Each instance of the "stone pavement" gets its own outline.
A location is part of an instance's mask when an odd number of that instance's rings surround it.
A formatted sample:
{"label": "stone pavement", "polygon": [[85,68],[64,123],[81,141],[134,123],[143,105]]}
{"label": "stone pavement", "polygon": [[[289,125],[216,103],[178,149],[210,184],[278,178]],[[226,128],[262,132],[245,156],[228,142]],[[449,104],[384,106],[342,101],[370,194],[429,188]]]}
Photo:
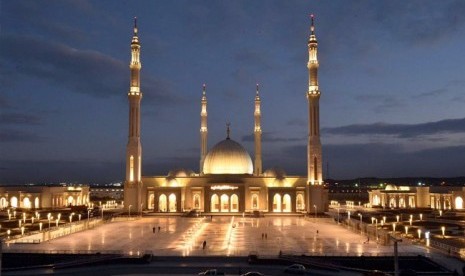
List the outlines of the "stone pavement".
{"label": "stone pavement", "polygon": [[[325,218],[306,218],[291,216],[279,216],[256,218],[237,216],[217,216],[202,218],[170,217],[145,217],[135,220],[125,220],[106,224],[93,229],[76,233],[39,244],[6,244],[3,252],[24,251],[34,252],[41,251],[47,252],[60,251],[72,252],[93,251],[98,251],[103,253],[109,251],[118,251],[123,254],[140,255],[150,251],[153,255],[175,256],[245,256],[253,252],[260,255],[278,255],[281,250],[284,254],[349,255],[392,255],[394,247],[381,245],[373,241],[367,242],[367,238],[359,233],[355,233],[342,226],[336,225],[333,220]],[[399,255],[427,255],[444,266],[461,272],[464,263],[459,260],[446,256],[437,250],[421,247],[404,242],[399,244]],[[201,246],[206,242],[205,249]]]}

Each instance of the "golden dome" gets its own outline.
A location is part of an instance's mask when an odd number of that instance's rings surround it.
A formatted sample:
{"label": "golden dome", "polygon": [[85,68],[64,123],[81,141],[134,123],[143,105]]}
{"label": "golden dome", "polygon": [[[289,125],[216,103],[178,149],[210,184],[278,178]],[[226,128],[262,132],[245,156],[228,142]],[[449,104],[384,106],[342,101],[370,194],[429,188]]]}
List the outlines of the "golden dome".
{"label": "golden dome", "polygon": [[238,143],[234,141],[229,138],[227,138],[214,146],[208,153],[205,158],[203,168],[203,174],[253,174],[253,166],[251,158],[247,151]]}

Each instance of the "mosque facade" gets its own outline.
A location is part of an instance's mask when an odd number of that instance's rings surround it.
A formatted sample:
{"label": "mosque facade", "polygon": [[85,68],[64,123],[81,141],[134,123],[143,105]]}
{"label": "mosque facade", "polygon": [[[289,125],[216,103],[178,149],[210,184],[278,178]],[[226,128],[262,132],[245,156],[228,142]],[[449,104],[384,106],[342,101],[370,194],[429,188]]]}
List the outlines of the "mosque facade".
{"label": "mosque facade", "polygon": [[142,155],[140,113],[140,105],[143,94],[140,89],[141,49],[136,21],[134,25],[134,32],[131,43],[130,80],[130,88],[128,93],[129,109],[129,130],[126,154],[126,177],[124,187],[124,207],[136,211],[147,210],[157,212],[179,213],[194,210],[212,213],[237,213],[258,211],[279,213],[312,212],[322,212],[328,209],[328,192],[323,185],[322,160],[319,120],[319,104],[320,92],[318,82],[317,40],[315,34],[314,20],[312,15],[311,32],[308,42],[309,59],[307,64],[309,77],[307,94],[308,110],[307,176],[288,176],[280,169],[262,170],[261,122],[261,103],[258,84],[254,101],[254,159],[242,145],[230,138],[229,127],[225,138],[208,150],[207,98],[205,84],[203,88],[200,103],[200,148],[199,171],[183,170],[174,170],[163,176],[142,176]]}

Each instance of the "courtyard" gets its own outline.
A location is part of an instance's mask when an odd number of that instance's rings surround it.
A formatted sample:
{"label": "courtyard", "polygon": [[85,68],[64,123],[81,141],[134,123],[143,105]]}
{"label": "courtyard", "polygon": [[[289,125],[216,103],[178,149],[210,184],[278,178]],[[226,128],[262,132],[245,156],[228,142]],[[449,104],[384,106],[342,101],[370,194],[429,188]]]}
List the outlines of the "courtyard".
{"label": "courtyard", "polygon": [[[293,216],[274,216],[258,218],[235,216],[219,216],[195,218],[168,216],[151,216],[131,220],[127,219],[122,219],[91,229],[37,244],[7,244],[3,247],[5,252],[44,252],[65,251],[71,253],[91,251],[96,252],[116,252],[128,255],[141,255],[145,253],[162,256],[245,256],[252,253],[262,255],[277,255],[281,252],[285,254],[328,255],[392,255],[394,247],[387,245],[381,245],[359,233],[351,231],[347,228],[336,225],[332,219],[324,218],[308,218]],[[405,255],[429,255],[430,249],[405,243],[399,243],[399,253]]]}

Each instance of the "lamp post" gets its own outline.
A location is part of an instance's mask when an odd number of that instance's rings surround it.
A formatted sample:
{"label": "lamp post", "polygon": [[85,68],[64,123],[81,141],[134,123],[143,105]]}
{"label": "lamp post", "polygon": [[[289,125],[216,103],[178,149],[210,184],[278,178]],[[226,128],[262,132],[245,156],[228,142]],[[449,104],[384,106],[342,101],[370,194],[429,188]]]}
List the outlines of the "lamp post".
{"label": "lamp post", "polygon": [[377,225],[378,221],[376,217],[375,219],[375,230],[376,240],[378,241],[377,229]]}
{"label": "lamp post", "polygon": [[421,213],[419,214],[420,218],[420,221],[422,221],[423,214]]}
{"label": "lamp post", "polygon": [[441,226],[442,236],[444,239],[445,235],[445,226]]}
{"label": "lamp post", "polygon": [[43,223],[41,222],[39,223],[40,233],[42,230]]}
{"label": "lamp post", "polygon": [[396,219],[398,223],[399,221],[399,215],[396,215]]}
{"label": "lamp post", "polygon": [[421,239],[421,233],[422,233],[421,229],[419,229],[417,230],[418,236],[418,238]]}
{"label": "lamp post", "polygon": [[339,209],[341,208],[337,207],[337,223],[339,226]]}
{"label": "lamp post", "polygon": [[140,210],[140,217],[142,217],[143,203],[141,203]]}
{"label": "lamp post", "polygon": [[104,206],[101,206],[101,212],[102,220],[103,220]]}
{"label": "lamp post", "polygon": [[129,220],[131,218],[130,213],[132,205],[130,205],[128,206]]}
{"label": "lamp post", "polygon": [[393,234],[395,235],[396,224],[395,221],[392,225],[393,229]]}
{"label": "lamp post", "polygon": [[404,226],[405,230],[405,234],[407,237],[408,231],[408,226]]}

